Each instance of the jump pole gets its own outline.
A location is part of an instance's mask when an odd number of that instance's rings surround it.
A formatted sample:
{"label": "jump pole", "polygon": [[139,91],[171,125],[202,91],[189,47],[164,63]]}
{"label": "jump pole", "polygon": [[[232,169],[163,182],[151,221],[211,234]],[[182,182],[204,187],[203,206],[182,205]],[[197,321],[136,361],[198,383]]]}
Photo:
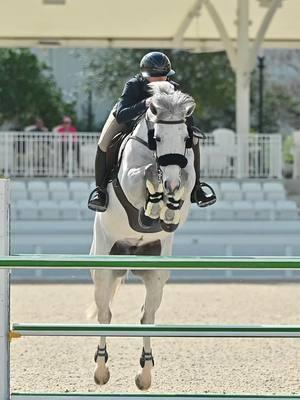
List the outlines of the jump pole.
{"label": "jump pole", "polygon": [[[8,269],[2,269],[0,272],[0,399],[7,400],[10,398],[10,356],[8,334],[10,327],[10,309],[9,305],[10,299],[10,273]],[[9,181],[5,179],[0,179],[0,256],[9,256]]]}
{"label": "jump pole", "polygon": [[294,395],[291,396],[287,395],[259,395],[261,396],[242,394],[238,395],[232,394],[189,394],[185,393],[171,394],[152,394],[148,393],[144,394],[107,394],[96,392],[98,393],[76,393],[72,394],[68,393],[38,393],[34,394],[28,393],[12,393],[11,400],[97,400],[164,400],[162,399],[171,400],[221,400],[295,400],[299,400],[300,396]]}
{"label": "jump pole", "polygon": [[66,335],[72,337],[77,329],[77,336],[92,336],[101,334],[101,328],[106,336],[149,336],[194,337],[300,337],[300,326],[156,326],[100,326],[83,325],[75,326],[71,324],[36,324],[15,324],[10,332],[10,270],[21,268],[63,268],[67,267],[71,269],[164,269],[224,269],[228,268],[245,269],[300,269],[300,258],[274,257],[268,257],[222,258],[218,257],[202,258],[198,257],[186,258],[162,257],[111,257],[69,256],[65,255],[57,256],[40,256],[30,255],[13,257],[9,256],[9,180],[0,179],[0,351],[0,400],[58,400],[62,398],[69,400],[88,400],[92,398],[97,398],[105,400],[138,400],[175,399],[187,400],[194,399],[234,400],[239,399],[275,399],[279,400],[300,399],[299,395],[263,395],[213,394],[109,394],[95,393],[91,394],[77,393],[72,394],[52,393],[10,393],[10,360],[9,347],[10,335],[20,336]]}

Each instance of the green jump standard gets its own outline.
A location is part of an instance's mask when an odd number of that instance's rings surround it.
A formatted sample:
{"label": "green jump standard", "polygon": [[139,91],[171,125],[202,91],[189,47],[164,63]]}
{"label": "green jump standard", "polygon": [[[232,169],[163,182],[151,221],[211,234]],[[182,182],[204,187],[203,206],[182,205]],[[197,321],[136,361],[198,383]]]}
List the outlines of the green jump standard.
{"label": "green jump standard", "polygon": [[145,325],[137,325],[97,324],[41,324],[15,323],[12,328],[12,333],[24,336],[83,336],[140,337],[148,336],[155,337],[233,337],[262,338],[268,337],[273,338],[296,338],[300,337],[300,326],[290,325]]}
{"label": "green jump standard", "polygon": [[54,269],[69,269],[112,269],[125,270],[129,269],[144,270],[166,269],[170,270],[183,269],[195,270],[198,269],[276,269],[300,269],[300,257],[188,257],[144,256],[98,256],[82,255],[78,256],[70,255],[29,255],[0,256],[0,269],[35,269],[39,268]]}

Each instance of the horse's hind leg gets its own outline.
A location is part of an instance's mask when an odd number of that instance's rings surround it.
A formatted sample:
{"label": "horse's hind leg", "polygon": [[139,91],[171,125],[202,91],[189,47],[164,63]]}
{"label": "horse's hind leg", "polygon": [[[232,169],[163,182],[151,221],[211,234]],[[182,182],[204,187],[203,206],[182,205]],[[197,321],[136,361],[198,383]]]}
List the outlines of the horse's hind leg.
{"label": "horse's hind leg", "polygon": [[[143,308],[143,314],[141,320],[141,324],[154,324],[155,320],[155,314],[161,303],[163,292],[163,288],[169,276],[169,271],[160,270],[162,271],[155,270],[153,271],[138,271],[136,274],[142,277],[144,281],[146,289],[146,293],[145,302]],[[154,360],[152,354],[150,337],[143,337],[143,350],[140,362],[142,370],[136,377],[135,381],[137,386],[140,390],[147,390],[151,385],[151,370],[154,365]]]}
{"label": "horse's hind leg", "polygon": [[[110,308],[110,303],[114,295],[116,289],[121,279],[117,272],[121,271],[97,270],[94,272],[95,294],[95,300],[97,308],[97,312],[98,322],[101,324],[110,324],[112,315]],[[99,345],[95,354],[96,367],[94,373],[94,379],[96,384],[103,385],[107,383],[110,377],[109,369],[106,364],[108,359],[108,354],[106,348],[106,337],[101,337]]]}

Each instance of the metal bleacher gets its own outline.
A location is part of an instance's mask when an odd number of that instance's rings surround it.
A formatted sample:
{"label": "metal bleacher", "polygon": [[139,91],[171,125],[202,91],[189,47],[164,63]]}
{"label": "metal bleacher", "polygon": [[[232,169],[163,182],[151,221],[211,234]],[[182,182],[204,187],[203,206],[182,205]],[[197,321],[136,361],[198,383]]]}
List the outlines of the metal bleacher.
{"label": "metal bleacher", "polygon": [[[210,182],[217,194],[218,200],[215,206],[204,209],[192,208],[190,215],[190,220],[212,220],[216,221],[233,220],[293,220],[299,218],[299,211],[295,202],[287,199],[285,188],[281,182],[248,182],[226,181],[221,183],[215,182]],[[70,180],[70,182],[64,181],[57,181],[33,180],[28,182],[15,180],[12,184],[12,220],[35,220],[39,219],[46,220],[84,220],[93,218],[93,213],[86,209],[87,198],[94,182]]]}
{"label": "metal bleacher", "polygon": [[[174,255],[224,256],[279,255],[277,256],[291,255],[300,256],[300,225],[299,210],[296,203],[288,199],[283,183],[278,181],[222,181],[208,182],[215,188],[218,198],[217,204],[201,209],[193,204],[188,221],[176,233],[174,243]],[[60,253],[87,254],[91,245],[94,213],[87,208],[87,198],[95,183],[87,180],[17,180],[12,182],[11,230],[12,253]],[[214,278],[221,277],[220,272]]]}

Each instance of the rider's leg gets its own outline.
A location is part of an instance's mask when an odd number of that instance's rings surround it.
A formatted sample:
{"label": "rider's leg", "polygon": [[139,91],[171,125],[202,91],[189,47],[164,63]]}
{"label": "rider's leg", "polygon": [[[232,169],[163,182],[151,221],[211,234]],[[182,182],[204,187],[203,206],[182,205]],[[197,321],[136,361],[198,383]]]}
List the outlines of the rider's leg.
{"label": "rider's leg", "polygon": [[106,180],[108,174],[107,167],[106,157],[109,146],[111,142],[115,135],[122,131],[123,125],[118,123],[115,118],[112,111],[109,116],[103,128],[99,139],[98,144],[95,163],[95,171],[96,189],[92,192],[96,192],[96,197],[92,198],[90,197],[88,204],[88,207],[94,211],[104,212],[107,208],[108,202],[108,194],[106,188],[107,183]]}
{"label": "rider's leg", "polygon": [[[191,202],[193,203],[197,203],[197,205],[201,207],[205,207],[214,204],[216,201],[216,196],[214,192],[210,186],[204,183],[200,183],[200,149],[199,142],[197,139],[197,143],[193,143],[193,146],[192,146],[194,154],[194,165],[196,177],[196,182],[193,190],[191,196]],[[208,194],[203,190],[203,187],[208,187],[212,193]]]}

